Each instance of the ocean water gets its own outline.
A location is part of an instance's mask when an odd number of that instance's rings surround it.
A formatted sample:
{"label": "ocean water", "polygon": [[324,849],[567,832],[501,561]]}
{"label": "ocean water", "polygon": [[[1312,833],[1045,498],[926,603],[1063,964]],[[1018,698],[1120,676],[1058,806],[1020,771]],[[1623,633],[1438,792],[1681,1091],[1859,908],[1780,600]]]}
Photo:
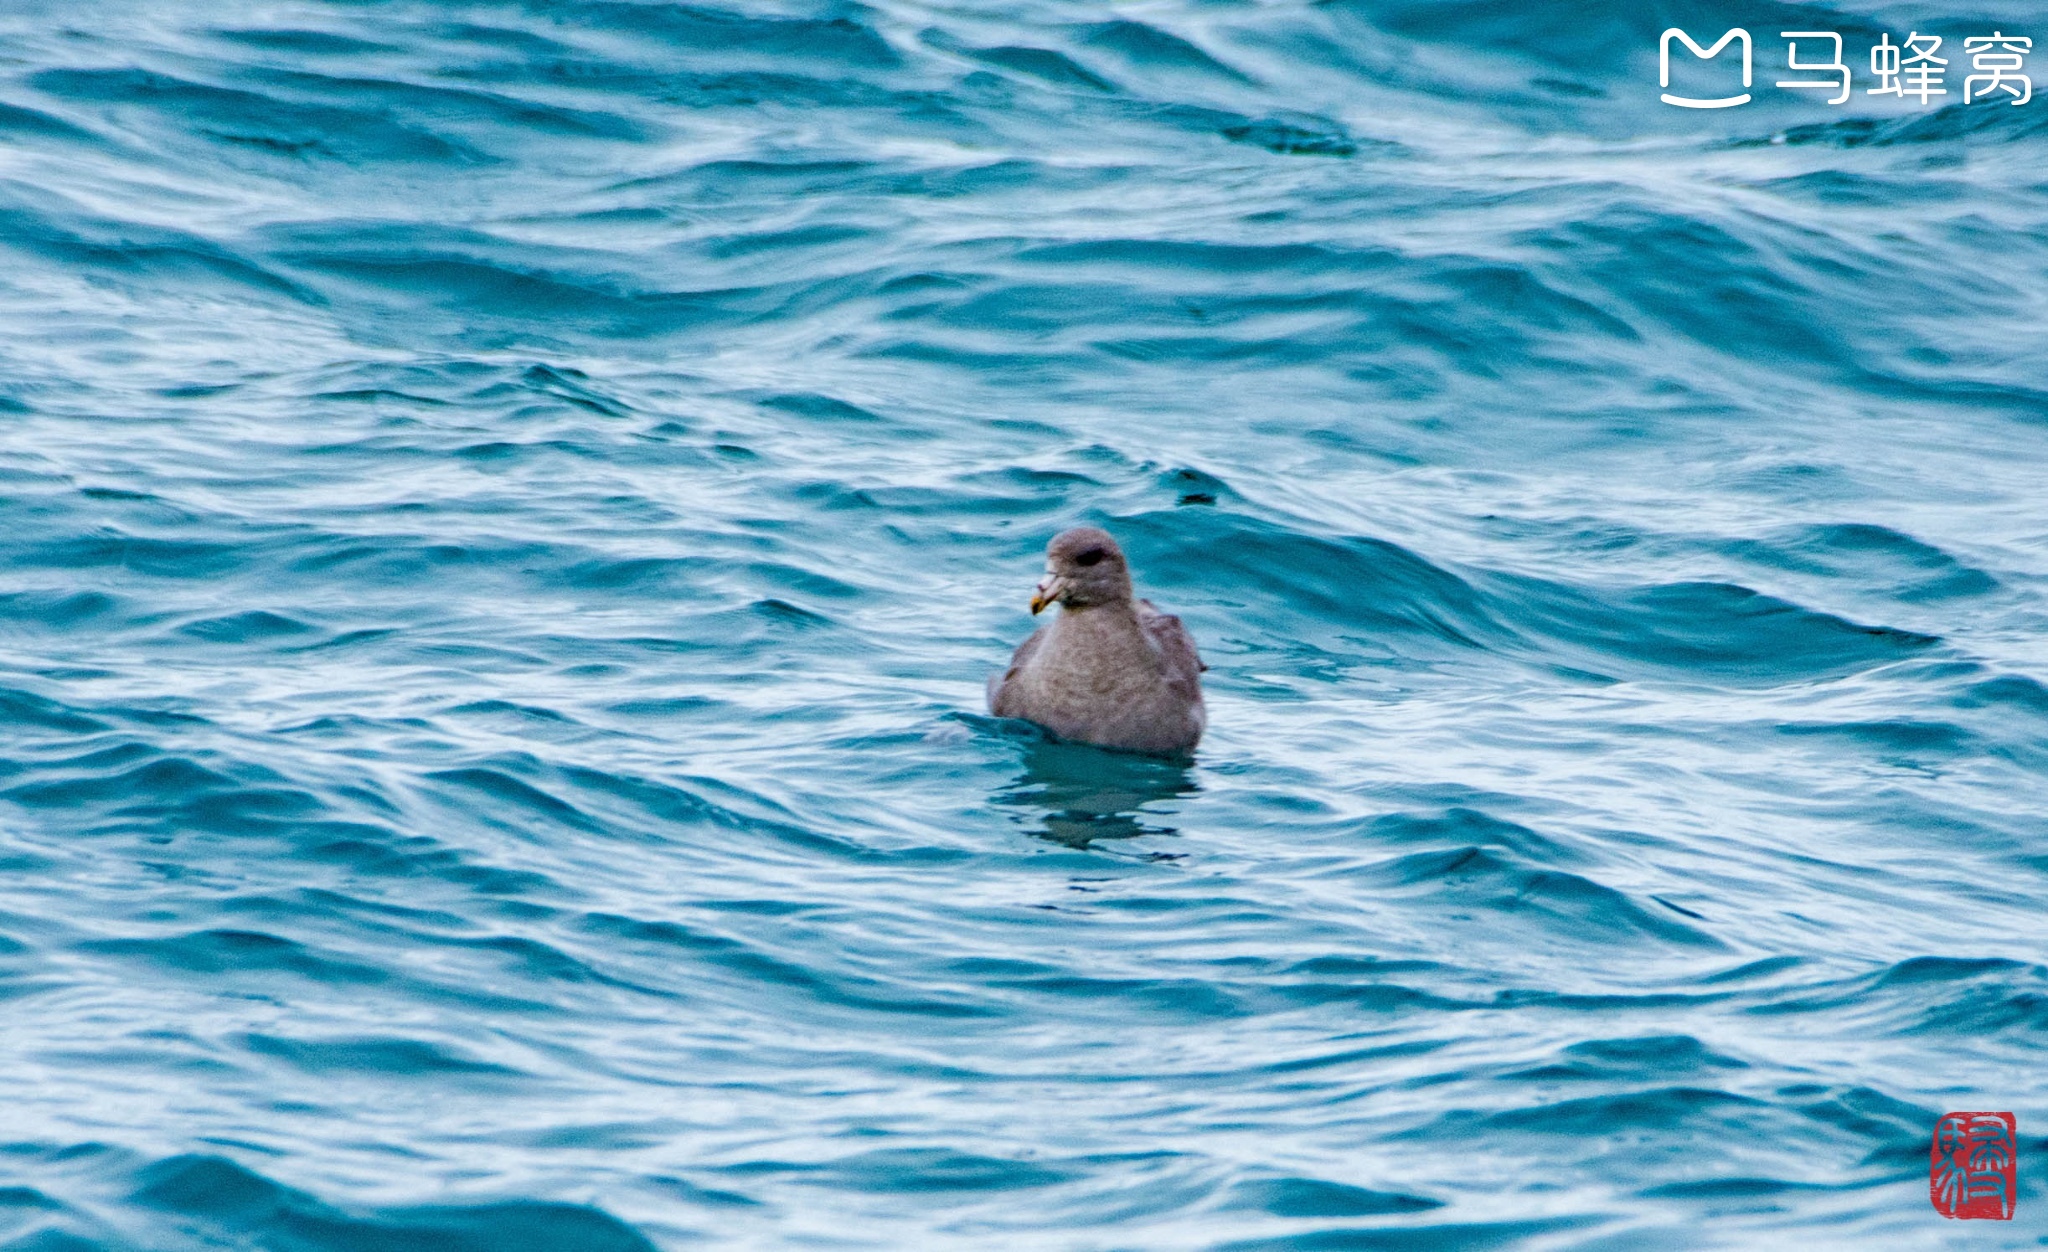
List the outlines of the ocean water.
{"label": "ocean water", "polygon": [[[2048,452],[2048,102],[1960,104],[1966,35],[2048,32],[2033,4],[1514,5],[1436,0],[662,4],[623,0],[225,4],[12,0],[0,19],[0,1249],[438,1250],[720,1247],[1190,1249],[2010,1248],[2048,1243]],[[1205,654],[1212,729],[1191,763],[1104,754],[984,716],[981,684],[1024,636],[1043,543],[1079,521],[1117,533],[1148,596],[1185,618]],[[2017,1219],[1957,1225],[1928,1206],[1928,1133],[1946,1110],[2013,1110],[2022,1138]],[[1757,33],[1756,100],[1715,113],[1658,104],[1657,35],[1674,23],[1705,39],[1735,20]],[[1867,45],[1927,28],[1948,36],[1950,96],[1927,105],[1865,97]],[[1842,31],[1859,95],[1844,107],[1772,86],[1786,28]]]}

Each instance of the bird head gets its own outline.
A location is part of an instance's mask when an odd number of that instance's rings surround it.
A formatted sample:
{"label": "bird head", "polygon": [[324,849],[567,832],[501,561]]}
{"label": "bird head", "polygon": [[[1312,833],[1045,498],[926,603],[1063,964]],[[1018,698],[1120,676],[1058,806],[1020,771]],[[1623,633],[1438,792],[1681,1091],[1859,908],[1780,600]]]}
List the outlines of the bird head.
{"label": "bird head", "polygon": [[1131,599],[1132,589],[1128,568],[1118,545],[1107,532],[1095,527],[1077,527],[1060,533],[1048,544],[1045,576],[1038,585],[1030,607],[1034,615],[1055,602],[1074,609]]}

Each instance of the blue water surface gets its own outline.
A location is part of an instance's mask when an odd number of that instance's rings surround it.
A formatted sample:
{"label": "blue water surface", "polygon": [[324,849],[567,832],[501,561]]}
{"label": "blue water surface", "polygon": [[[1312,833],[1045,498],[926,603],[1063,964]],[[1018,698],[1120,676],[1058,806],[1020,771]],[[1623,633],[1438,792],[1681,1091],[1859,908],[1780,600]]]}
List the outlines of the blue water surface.
{"label": "blue water surface", "polygon": [[[878,0],[874,3],[11,0],[0,26],[0,1248],[436,1252],[713,1247],[1192,1249],[2010,1248],[2048,1243],[2048,180],[2048,100],[1961,104],[1966,35],[2048,35],[2034,3],[1495,4],[1450,0]],[[982,682],[1025,634],[1044,541],[1079,521],[1112,529],[1150,597],[1186,619],[1206,657],[1212,731],[1191,764],[1105,754],[983,716]],[[1850,59],[1915,27],[1949,38],[1951,96],[1928,104],[1777,90],[1782,28],[1842,31]],[[1927,1203],[1928,1134],[1947,1110],[2013,1110],[2022,1136],[2016,1221],[1945,1223]],[[1658,104],[1657,35],[1675,23],[1706,39],[1734,20],[1756,32],[1756,100],[1714,112]]]}

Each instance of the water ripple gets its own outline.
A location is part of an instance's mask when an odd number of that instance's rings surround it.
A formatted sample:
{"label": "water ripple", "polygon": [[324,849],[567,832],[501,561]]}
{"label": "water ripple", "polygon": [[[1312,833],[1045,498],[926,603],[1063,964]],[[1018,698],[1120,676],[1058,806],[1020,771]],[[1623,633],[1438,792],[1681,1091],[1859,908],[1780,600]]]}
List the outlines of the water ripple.
{"label": "water ripple", "polygon": [[[269,15],[26,0],[0,19],[0,421],[0,989],[12,1099],[0,1145],[0,1248],[1341,1247],[1947,1247],[1920,1180],[1933,1118],[1955,1106],[2042,1116],[2048,965],[2038,922],[2048,853],[2040,352],[2042,107],[1819,105],[1780,91],[1711,115],[1656,104],[1654,46],[1672,13],[1407,3],[974,4],[311,3]],[[1117,532],[1145,589],[1201,641],[1214,728],[1193,763],[1106,755],[981,715],[981,682],[1024,634],[1045,538],[1082,520]],[[1866,47],[1892,18],[1858,2],[1754,7],[1753,31],[1827,24]],[[2042,1230],[2038,1145],[2027,1143],[2014,1248]]]}

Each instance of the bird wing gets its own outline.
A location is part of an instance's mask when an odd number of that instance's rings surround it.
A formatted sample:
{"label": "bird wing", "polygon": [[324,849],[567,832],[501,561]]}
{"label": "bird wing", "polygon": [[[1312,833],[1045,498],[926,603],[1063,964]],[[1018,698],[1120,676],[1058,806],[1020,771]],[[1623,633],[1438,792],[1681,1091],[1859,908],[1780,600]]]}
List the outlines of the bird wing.
{"label": "bird wing", "polygon": [[1199,696],[1199,673],[1209,668],[1200,660],[1195,644],[1179,617],[1161,612],[1147,600],[1140,600],[1140,623],[1161,657],[1169,684],[1186,694]]}
{"label": "bird wing", "polygon": [[988,704],[991,714],[1000,717],[1018,716],[1016,712],[1006,711],[1004,697],[1013,680],[1042,642],[1050,626],[1042,626],[1018,646],[1007,669],[1001,673],[989,675],[986,686]]}

